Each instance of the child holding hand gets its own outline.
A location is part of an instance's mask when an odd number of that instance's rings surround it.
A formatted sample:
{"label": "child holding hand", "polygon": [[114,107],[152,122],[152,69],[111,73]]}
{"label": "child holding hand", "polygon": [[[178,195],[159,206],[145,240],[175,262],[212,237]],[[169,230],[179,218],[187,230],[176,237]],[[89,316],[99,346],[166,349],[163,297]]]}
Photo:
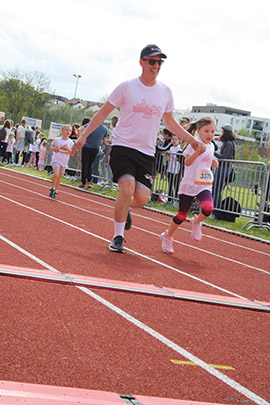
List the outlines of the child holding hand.
{"label": "child holding hand", "polygon": [[51,163],[54,173],[52,179],[52,187],[50,188],[49,197],[56,198],[60,184],[62,176],[64,172],[68,165],[69,158],[73,145],[73,141],[68,137],[71,135],[72,129],[71,125],[64,125],[61,129],[59,137],[55,138],[51,145],[53,152]]}
{"label": "child holding hand", "polygon": [[216,123],[212,117],[204,116],[197,121],[193,122],[186,126],[187,131],[194,135],[197,132],[200,141],[204,143],[206,147],[205,152],[194,151],[190,145],[185,150],[183,154],[185,157],[185,172],[179,188],[179,209],[177,214],[172,220],[168,229],[160,235],[161,242],[163,251],[170,254],[174,253],[173,246],[173,235],[179,225],[184,222],[188,215],[194,196],[200,201],[200,212],[198,216],[195,214],[191,220],[192,230],[191,235],[194,241],[200,241],[202,237],[201,228],[201,222],[210,215],[213,210],[212,188],[213,178],[211,167],[218,167],[218,161],[214,157],[214,144],[211,142],[215,135]]}

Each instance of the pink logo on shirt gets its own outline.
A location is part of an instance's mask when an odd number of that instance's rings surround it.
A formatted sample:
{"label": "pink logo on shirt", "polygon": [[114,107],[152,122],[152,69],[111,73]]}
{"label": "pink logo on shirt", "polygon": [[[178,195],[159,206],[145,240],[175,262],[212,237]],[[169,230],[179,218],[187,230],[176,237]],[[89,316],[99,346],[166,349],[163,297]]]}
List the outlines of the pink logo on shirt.
{"label": "pink logo on shirt", "polygon": [[150,119],[154,116],[152,115],[157,115],[159,118],[161,115],[161,106],[154,106],[156,105],[150,106],[148,104],[147,106],[145,98],[144,100],[143,98],[141,103],[137,103],[133,108],[133,112],[138,113],[143,113],[143,118]]}
{"label": "pink logo on shirt", "polygon": [[207,156],[203,157],[201,161],[206,163],[211,166],[212,161],[212,157],[210,156]]}

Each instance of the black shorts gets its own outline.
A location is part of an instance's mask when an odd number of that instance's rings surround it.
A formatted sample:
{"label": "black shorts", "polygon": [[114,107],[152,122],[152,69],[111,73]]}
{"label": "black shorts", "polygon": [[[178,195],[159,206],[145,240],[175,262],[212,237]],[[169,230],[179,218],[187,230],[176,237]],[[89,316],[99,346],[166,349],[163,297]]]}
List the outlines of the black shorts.
{"label": "black shorts", "polygon": [[131,148],[120,146],[113,146],[111,150],[110,159],[110,165],[112,169],[113,175],[113,181],[117,182],[120,177],[126,174],[132,175],[135,179],[137,181],[141,183],[151,190],[153,182],[154,165],[155,157],[144,154],[141,152]]}

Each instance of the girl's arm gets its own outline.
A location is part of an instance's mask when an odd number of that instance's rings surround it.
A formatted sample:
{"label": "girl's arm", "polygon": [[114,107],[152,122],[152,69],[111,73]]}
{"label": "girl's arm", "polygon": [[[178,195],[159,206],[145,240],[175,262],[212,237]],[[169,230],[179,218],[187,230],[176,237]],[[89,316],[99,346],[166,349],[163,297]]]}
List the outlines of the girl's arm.
{"label": "girl's arm", "polygon": [[65,148],[66,150],[69,154],[70,154],[72,150],[72,148],[70,148],[67,144]]}
{"label": "girl's arm", "polygon": [[59,153],[59,146],[57,145],[55,145],[55,141],[53,141],[51,145],[51,147],[52,151],[57,153],[58,151]]}
{"label": "girl's arm", "polygon": [[185,158],[185,165],[188,166],[192,165],[199,155],[201,154],[200,151],[196,150],[198,151],[193,151],[195,152],[191,155],[186,155]]}

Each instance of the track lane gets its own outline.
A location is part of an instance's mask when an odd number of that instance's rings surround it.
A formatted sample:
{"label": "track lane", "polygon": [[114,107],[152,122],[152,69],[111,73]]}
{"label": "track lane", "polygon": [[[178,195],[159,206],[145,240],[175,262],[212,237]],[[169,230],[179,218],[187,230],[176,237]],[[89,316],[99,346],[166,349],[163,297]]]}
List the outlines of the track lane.
{"label": "track lane", "polygon": [[[86,335],[97,337],[99,348],[92,357],[87,357],[86,363],[95,364],[93,380],[87,383],[127,388],[131,387],[133,393],[148,394],[156,391],[158,386],[162,396],[186,399],[203,400],[207,398],[217,398],[216,402],[236,403],[226,398],[245,399],[244,397],[197,367],[186,368],[180,372],[176,365],[167,363],[171,350],[155,344],[152,339],[145,339],[145,334],[128,327],[101,304],[93,303],[94,307],[89,310],[88,303],[81,307],[82,298],[69,289],[64,292],[54,288],[35,286],[30,287],[24,279],[22,284],[14,283],[11,290],[22,295],[16,308],[20,330],[26,330],[28,325],[33,325],[26,335],[31,337],[32,347],[38,346],[40,354],[44,350],[44,357],[34,370],[46,369],[44,379],[56,379],[61,380],[65,360],[66,368],[74,359],[57,358],[55,354],[45,363],[47,347],[54,343],[55,352],[63,354],[63,348],[58,346],[59,340],[66,343],[71,353],[74,348],[69,340],[73,338],[76,347],[92,347],[91,342],[86,345],[79,342],[85,327],[80,318],[86,312],[85,323],[94,318],[90,329],[86,328]],[[164,334],[169,338],[198,354],[207,362],[213,362],[209,358],[231,360],[237,355],[239,359],[246,359],[239,362],[236,381],[244,382],[246,387],[266,398],[269,394],[265,385],[264,366],[263,357],[267,359],[265,334],[268,318],[242,316],[238,311],[235,316],[227,318],[222,311],[207,311],[204,306],[178,305],[174,307],[173,303],[154,299],[138,299],[138,297],[102,292],[101,295],[115,303],[121,308]],[[70,259],[75,251],[81,253],[77,257],[77,268],[81,270],[88,266],[87,270],[109,274],[131,278],[138,274],[137,281],[153,279],[164,280],[166,271],[169,283],[176,281],[172,271],[149,263],[146,258],[137,256],[131,253],[124,255],[109,255],[105,241],[89,236],[80,237],[81,231],[72,229],[33,212],[31,214],[22,207],[11,203],[3,211],[3,222],[1,219],[1,232],[10,224],[8,215],[15,205],[16,213],[11,239],[20,242],[25,248],[28,246],[53,264],[65,271],[76,265]],[[51,324],[45,323],[50,338],[42,340],[46,349],[38,344],[40,336],[30,335],[34,331],[39,332],[40,325],[36,322],[40,313],[36,313],[38,306],[31,310],[31,304],[36,296],[36,304],[41,296],[47,298],[47,302],[57,302],[57,311],[48,304],[46,311],[56,321]],[[153,251],[149,245],[157,242],[157,235],[147,234],[147,246],[142,231],[135,228],[130,237],[130,244],[139,250]],[[85,215],[69,214],[67,207],[58,209],[59,203],[49,201],[53,213],[66,221],[70,218],[81,221],[86,230],[89,226],[83,222]],[[36,360],[20,355],[16,340],[12,347],[19,359],[26,367],[33,380],[34,374],[31,370]],[[108,220],[99,217],[97,221],[92,218],[91,227],[97,229],[99,234],[108,237]],[[87,379],[77,373],[80,362],[75,362],[75,369],[71,369],[65,384],[73,380],[76,384]],[[66,334],[62,331],[74,310],[76,317],[72,326]],[[200,257],[189,257],[191,269],[195,272],[205,271],[204,267],[193,270]],[[259,366],[256,368],[256,358],[248,348],[257,343]],[[35,202],[41,210],[48,209],[48,204],[41,199]],[[18,377],[24,374],[21,368],[12,366],[12,372],[17,372]],[[12,308],[14,297],[9,295],[6,306]],[[120,368],[128,370],[126,381]],[[10,290],[10,279],[3,290]],[[44,252],[39,246],[45,246],[46,239],[48,244]],[[33,229],[33,225],[39,223],[40,229]],[[86,375],[91,376],[91,371],[87,367]],[[29,322],[21,320],[29,315]],[[25,346],[30,355],[30,344]],[[82,252],[91,252],[91,258]],[[119,259],[125,268],[119,268]],[[250,380],[250,367],[252,376],[254,384]],[[59,327],[59,334],[52,332]],[[231,376],[230,371],[225,371],[225,375]],[[163,258],[162,252],[154,251]],[[223,336],[223,345],[218,337]],[[123,362],[122,353],[128,362]],[[216,266],[213,266],[212,272],[216,272]],[[256,342],[259,335],[261,344]],[[65,235],[65,243],[63,247],[63,235]],[[9,325],[11,331],[15,324]],[[101,325],[95,330],[95,324]],[[119,380],[115,380],[118,371]],[[65,321],[61,324],[62,316]],[[181,284],[185,278],[181,277]],[[117,333],[120,326],[121,333]],[[121,344],[118,348],[118,339]],[[102,318],[103,322],[97,322]]]}
{"label": "track lane", "polygon": [[[113,205],[113,201],[105,199],[95,195],[83,192],[80,190],[63,187],[61,192],[62,194],[61,203],[66,197],[70,200],[70,193],[81,203],[76,206],[82,209],[81,204],[87,204],[86,209],[89,208],[89,199],[93,211],[97,213],[107,213],[112,214]],[[45,182],[39,179],[25,179],[25,176],[17,179],[19,188],[22,182],[26,185],[30,186],[30,191],[32,192],[33,185],[39,186],[36,190],[46,192],[44,196],[47,196],[48,186],[48,182]],[[212,239],[223,242],[222,248],[224,252],[224,245],[232,246],[234,244],[231,240],[233,235],[218,232],[208,227],[209,232],[213,231],[215,233],[215,237],[205,234],[204,239]],[[165,222],[160,220],[160,214],[152,212],[150,217],[147,211],[141,209],[141,216],[136,209],[134,214],[135,218],[141,217],[145,221],[153,224],[156,223],[165,225],[170,221]],[[257,243],[260,248],[260,251],[238,243],[239,248],[253,251],[255,253],[264,254],[266,257],[270,257],[270,245]],[[190,234],[190,228],[189,224],[184,224],[179,230],[183,231],[184,235]],[[243,242],[254,247],[254,241],[236,237],[236,240]],[[9,174],[8,179],[13,178]],[[223,236],[220,238],[216,235]],[[265,248],[265,252],[261,251]],[[13,180],[12,184],[14,184],[15,182]],[[157,219],[153,218],[156,216]]]}
{"label": "track lane", "polygon": [[[152,264],[157,264],[163,266],[161,267],[166,267],[172,270],[178,274],[181,274],[200,282],[208,286],[208,287],[212,287],[210,283],[206,282],[202,279],[183,272],[183,271],[176,268],[171,267],[165,264],[150,257],[134,252],[133,256],[136,256],[131,259],[131,263],[136,264],[136,260],[142,259],[147,261],[147,264],[150,268]],[[67,225],[91,236],[99,240],[105,240],[107,244],[109,241],[103,238],[76,226],[69,224],[65,221],[60,221],[61,226],[57,227],[57,230],[53,228],[53,223],[45,221],[44,225],[43,225],[42,229],[48,229],[49,234],[53,231],[54,232],[59,232],[58,247],[59,251],[63,250],[62,241],[63,239],[62,234],[63,230],[62,229],[62,224],[64,227]],[[104,260],[100,260],[102,257],[102,253],[100,253],[99,248],[95,249],[95,243],[98,241],[93,241],[93,252],[94,252],[91,256],[90,260],[95,262],[95,271],[100,264],[103,269]],[[17,208],[19,205],[22,209],[22,210],[26,209],[30,211],[32,215],[39,214],[46,219],[48,218],[53,221],[54,220],[59,223],[59,220],[53,216],[49,216],[40,211],[34,210],[18,202],[16,204]],[[71,263],[74,262],[75,257],[74,256],[74,252],[77,252],[75,242],[71,242],[75,237],[70,237],[72,238],[64,242],[68,244],[70,243],[75,250],[73,250],[73,254],[70,257]],[[106,256],[109,260],[110,256],[119,269],[118,260],[118,255],[114,255],[110,254]],[[51,236],[47,235],[48,236],[44,239],[48,241]],[[104,267],[111,269],[111,260],[110,265]],[[5,200],[12,203],[15,203],[11,200],[7,199]],[[124,258],[121,265],[125,265],[125,260]],[[24,225],[24,221],[23,219],[19,222]],[[23,216],[25,216],[25,212],[23,210]],[[130,259],[126,258],[127,262]],[[66,255],[68,252],[66,249]],[[144,265],[144,271],[146,266]]]}
{"label": "track lane", "polygon": [[[177,270],[179,268],[194,277],[199,276],[215,284],[216,282],[221,280],[227,283],[229,281],[235,284],[240,284],[243,277],[250,277],[250,282],[244,284],[250,286],[249,290],[244,292],[247,294],[251,293],[250,298],[254,299],[267,300],[268,294],[267,288],[263,297],[257,297],[254,279],[258,277],[251,271],[247,272],[244,266],[240,265],[240,271],[238,264],[228,271],[226,260],[225,262],[217,260],[214,262],[211,261],[211,269],[209,269],[209,258],[208,252],[204,251],[204,254],[196,257],[190,257],[189,252],[192,247],[186,244],[187,251],[181,250],[180,254],[181,260],[176,255],[172,256],[164,255],[158,245],[158,250],[152,249],[153,243],[150,238],[149,243],[146,247],[144,255],[150,259],[153,258],[162,262],[164,261]],[[44,213],[49,206],[49,212],[66,219],[66,207],[63,209],[61,202],[53,201],[44,196],[44,203],[42,196],[37,201],[33,200]],[[145,241],[135,233],[129,233],[129,239],[137,252],[141,253],[145,247]],[[101,215],[96,218],[92,218],[91,224],[89,224],[91,228],[97,218],[99,230],[102,231],[108,235],[108,231],[106,217],[104,222],[100,221],[105,217]],[[76,211],[75,223],[82,227],[82,229],[87,229],[88,222],[85,217],[85,210],[81,217]],[[98,249],[98,257],[95,256],[97,260],[102,257],[102,250]],[[155,240],[155,246],[157,235],[150,235],[154,232],[150,231],[149,235]],[[68,244],[75,246],[75,241],[68,241]],[[112,261],[118,261],[118,254],[114,259],[111,254]],[[24,202],[29,203],[29,199],[27,197]],[[177,288],[186,288],[181,285]],[[111,278],[109,274],[104,277]],[[77,256],[82,256],[79,251]],[[21,195],[18,201],[22,201]],[[141,267],[138,259],[138,267]],[[150,279],[145,282],[152,282]],[[123,265],[125,265],[125,259],[120,260],[124,260]],[[225,288],[231,288],[229,285]],[[216,280],[212,279],[216,276]],[[147,275],[151,274],[148,271]],[[264,283],[265,287],[268,284]],[[155,270],[155,277],[157,273]],[[230,278],[230,271],[232,274]]]}

